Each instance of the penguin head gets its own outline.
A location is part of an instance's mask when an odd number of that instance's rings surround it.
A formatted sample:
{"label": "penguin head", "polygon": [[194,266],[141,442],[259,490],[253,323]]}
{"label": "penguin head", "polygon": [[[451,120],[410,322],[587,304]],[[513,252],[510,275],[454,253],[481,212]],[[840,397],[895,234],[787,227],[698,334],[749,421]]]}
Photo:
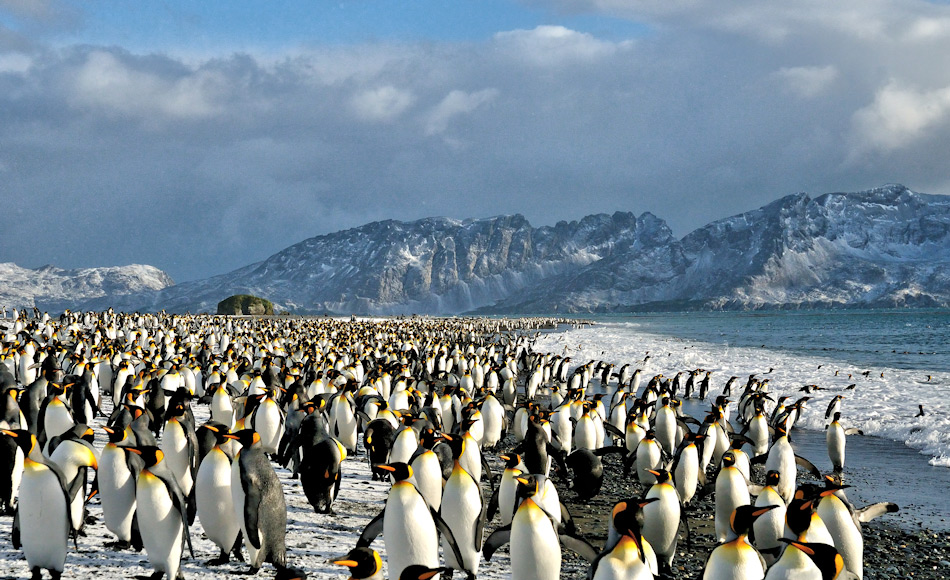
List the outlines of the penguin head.
{"label": "penguin head", "polygon": [[236,432],[225,434],[224,437],[230,439],[238,441],[244,448],[250,448],[255,445],[259,445],[261,441],[260,435],[253,429],[243,429]]}
{"label": "penguin head", "polygon": [[117,445],[123,441],[124,441],[126,437],[126,433],[124,429],[117,429],[110,427],[103,427],[102,429],[106,432],[110,443]]}
{"label": "penguin head", "polygon": [[378,468],[391,473],[396,482],[400,482],[412,477],[413,473],[411,466],[403,462],[397,462],[397,463],[377,465]]}
{"label": "penguin head", "polygon": [[766,486],[775,486],[779,484],[780,478],[780,472],[775,470],[770,470],[766,475]]}
{"label": "penguin head", "polygon": [[146,468],[150,468],[161,462],[164,458],[164,452],[159,448],[155,446],[145,446],[137,448],[128,447],[128,451],[140,456],[144,462]]}
{"label": "penguin head", "polygon": [[359,580],[370,577],[380,572],[382,566],[382,562],[378,553],[373,549],[366,547],[357,547],[352,550],[343,558],[335,560],[331,560],[329,563],[349,567],[352,580]]}
{"label": "penguin head", "polygon": [[16,430],[0,430],[3,434],[14,438],[14,440],[18,447],[23,451],[24,457],[28,457],[33,448],[37,444],[36,437],[29,431],[21,429]]}
{"label": "penguin head", "polygon": [[747,535],[755,520],[769,511],[780,506],[777,505],[757,506],[751,505],[742,505],[735,508],[730,516],[730,526],[735,533],[740,536]]}
{"label": "penguin head", "polygon": [[642,543],[641,524],[643,517],[642,509],[647,505],[659,500],[659,497],[636,499],[631,499],[618,502],[614,507],[612,513],[612,523],[617,532],[628,537],[632,538],[635,542],[639,551],[641,561],[646,562],[646,559]]}
{"label": "penguin head", "polygon": [[663,469],[659,469],[655,470],[646,470],[655,476],[658,484],[662,484],[668,482],[670,479],[670,474],[667,470]]}
{"label": "penguin head", "polygon": [[822,576],[822,580],[832,580],[836,578],[845,570],[844,561],[842,557],[836,548],[830,545],[822,543],[801,542],[784,538],[779,538],[779,540],[797,548],[807,555],[815,564],[821,572]]}
{"label": "penguin head", "polygon": [[833,422],[837,423],[838,422],[840,421],[841,416],[841,412],[835,412],[833,416]]}
{"label": "penguin head", "polygon": [[464,436],[444,434],[443,436],[452,451],[452,458],[457,461],[461,457],[464,452],[465,444]]}
{"label": "penguin head", "polygon": [[816,507],[813,499],[805,499],[801,490],[797,490],[794,498],[788,505],[786,513],[786,523],[791,531],[797,536],[800,536],[807,531],[811,523],[811,517],[814,512]]}
{"label": "penguin head", "polygon": [[519,503],[521,500],[526,499],[536,494],[539,490],[539,479],[534,475],[527,475],[516,478],[517,483],[516,496]]}
{"label": "penguin head", "polygon": [[212,434],[215,444],[216,445],[222,445],[228,440],[227,436],[230,432],[227,426],[221,423],[209,421],[199,427],[199,430],[204,429],[208,431]]}
{"label": "penguin head", "polygon": [[510,469],[514,469],[520,464],[522,460],[520,455],[516,453],[512,453],[510,454],[504,454],[499,456],[505,463],[506,468]]}
{"label": "penguin head", "polygon": [[723,454],[721,459],[723,468],[731,467],[735,466],[736,462],[736,457],[732,451],[728,451]]}

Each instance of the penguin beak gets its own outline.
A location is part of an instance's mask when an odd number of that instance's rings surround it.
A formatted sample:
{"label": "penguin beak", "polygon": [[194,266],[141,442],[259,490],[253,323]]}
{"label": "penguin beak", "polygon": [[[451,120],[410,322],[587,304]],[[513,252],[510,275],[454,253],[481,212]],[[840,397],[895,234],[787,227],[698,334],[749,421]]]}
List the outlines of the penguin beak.
{"label": "penguin beak", "polygon": [[774,505],[767,505],[769,506],[764,506],[760,509],[752,512],[752,517],[758,517],[780,506]]}
{"label": "penguin beak", "polygon": [[645,470],[653,475],[659,477],[660,473],[658,471],[654,470]]}
{"label": "penguin beak", "polygon": [[359,565],[356,561],[352,560],[340,559],[342,560],[330,560],[330,563],[337,565],[345,566],[349,568],[353,568]]}
{"label": "penguin beak", "polygon": [[377,466],[378,468],[392,473],[396,471],[396,470],[393,466],[386,464],[382,464]]}
{"label": "penguin beak", "polygon": [[797,548],[803,552],[808,555],[814,555],[814,550],[804,544],[804,543],[786,538],[779,538],[780,541],[785,542]]}

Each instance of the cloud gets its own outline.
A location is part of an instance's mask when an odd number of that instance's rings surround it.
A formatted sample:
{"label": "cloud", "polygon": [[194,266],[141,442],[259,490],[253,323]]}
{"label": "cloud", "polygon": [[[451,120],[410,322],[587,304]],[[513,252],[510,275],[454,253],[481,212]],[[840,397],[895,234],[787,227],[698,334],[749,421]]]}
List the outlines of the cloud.
{"label": "cloud", "polygon": [[950,116],[950,86],[933,90],[921,91],[892,82],[878,90],[872,103],[856,112],[853,119],[855,134],[860,149],[875,149],[881,151],[888,151],[908,147],[916,140],[935,130],[947,130],[947,121]]}
{"label": "cloud", "polygon": [[589,34],[579,32],[560,26],[543,25],[530,30],[516,30],[500,32],[495,35],[494,42],[504,50],[508,51],[518,58],[535,65],[551,67],[580,62],[588,62],[614,54],[617,50],[631,46],[631,42],[614,43],[600,40]]}
{"label": "cloud", "polygon": [[87,55],[84,63],[76,70],[74,79],[75,99],[78,105],[97,107],[109,112],[145,117],[157,114],[173,118],[200,118],[215,114],[218,108],[215,102],[216,96],[223,89],[221,79],[215,73],[199,70],[165,74],[136,67],[134,62],[125,62],[115,54],[104,51],[94,51]]}
{"label": "cloud", "polygon": [[[950,43],[942,7],[915,1],[867,0],[867,29],[848,15],[860,13],[854,0],[841,3],[655,2],[557,3],[559,11],[606,11],[646,22],[650,33],[618,42],[558,25],[503,31],[481,41],[373,42],[240,53],[142,54],[122,47],[50,45],[43,35],[10,33],[19,48],[6,50],[0,29],[0,193],[9,212],[0,259],[34,267],[48,262],[67,267],[147,262],[167,270],[179,282],[244,266],[309,237],[388,218],[407,220],[436,215],[466,218],[521,212],[536,226],[613,210],[652,211],[681,235],[714,219],[751,209],[789,193],[857,190],[895,181],[929,193],[946,193],[945,151],[950,143]],[[63,225],[46,236],[50,222]]]}
{"label": "cloud", "polygon": [[803,98],[815,98],[825,92],[838,76],[838,69],[832,65],[825,66],[799,67],[784,67],[775,72],[774,76],[782,82],[789,91]]}
{"label": "cloud", "polygon": [[413,104],[415,99],[411,91],[402,90],[390,85],[361,91],[352,98],[351,105],[358,119],[369,121],[390,121],[397,117]]}
{"label": "cloud", "polygon": [[426,125],[426,135],[440,134],[446,130],[450,121],[457,116],[470,113],[496,98],[498,94],[498,89],[489,88],[470,93],[458,90],[454,90],[445,96],[439,104],[435,106],[429,115]]}

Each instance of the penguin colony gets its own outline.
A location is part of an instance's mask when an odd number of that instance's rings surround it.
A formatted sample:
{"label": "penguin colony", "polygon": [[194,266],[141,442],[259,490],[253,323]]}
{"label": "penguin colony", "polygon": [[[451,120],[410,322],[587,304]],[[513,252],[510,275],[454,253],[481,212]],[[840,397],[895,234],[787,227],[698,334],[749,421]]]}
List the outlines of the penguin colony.
{"label": "penguin colony", "polygon": [[[289,469],[313,510],[331,522],[348,463],[366,461],[375,479],[392,481],[384,507],[363,530],[353,549],[331,561],[352,578],[429,579],[460,574],[470,579],[506,544],[514,580],[559,579],[564,549],[589,561],[588,579],[677,578],[676,555],[691,543],[686,515],[697,497],[714,494],[716,546],[708,556],[703,579],[863,578],[862,523],[898,508],[888,502],[857,509],[845,496],[845,440],[856,431],[842,426],[844,397],[836,397],[827,409],[827,445],[834,472],[824,476],[795,452],[789,437],[809,398],[772,398],[767,380],[730,378],[716,396],[707,370],[684,371],[671,378],[643,375],[643,361],[619,367],[599,360],[575,365],[569,357],[532,350],[538,331],[564,320],[404,319],[375,321],[119,314],[111,312],[65,313],[57,319],[17,313],[0,338],[0,511],[13,519],[11,543],[22,553],[33,578],[69,576],[68,555],[89,522],[101,518],[114,539],[102,545],[107,549],[144,551],[155,578],[183,579],[182,559],[195,558],[191,530],[197,520],[219,552],[205,567],[243,560],[250,575],[266,567],[280,579],[307,578],[284,543],[288,522],[286,494],[275,470]],[[600,493],[606,457],[613,457],[642,492],[602,515],[609,531],[604,546],[594,546],[583,538],[559,496],[569,489],[585,500]],[[681,400],[690,397],[714,400],[702,421],[681,413]],[[386,561],[373,546],[385,546]]]}

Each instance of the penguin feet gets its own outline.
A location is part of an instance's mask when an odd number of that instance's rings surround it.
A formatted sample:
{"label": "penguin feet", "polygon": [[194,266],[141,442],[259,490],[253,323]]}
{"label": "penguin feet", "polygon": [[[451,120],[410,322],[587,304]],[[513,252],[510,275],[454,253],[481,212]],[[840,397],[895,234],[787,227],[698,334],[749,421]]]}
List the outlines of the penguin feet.
{"label": "penguin feet", "polygon": [[205,566],[217,566],[225,564],[229,562],[229,555],[223,551],[218,557],[209,560],[204,563]]}
{"label": "penguin feet", "polygon": [[259,572],[260,568],[251,566],[249,569],[242,571],[240,570],[232,571],[231,574],[236,575],[246,575],[248,576],[255,575]]}
{"label": "penguin feet", "polygon": [[105,547],[109,548],[115,551],[122,551],[130,549],[132,546],[130,542],[123,540],[119,540],[112,542],[106,542]]}
{"label": "penguin feet", "polygon": [[31,580],[41,580],[42,576],[42,572],[41,568],[37,567],[35,567],[31,569]]}

